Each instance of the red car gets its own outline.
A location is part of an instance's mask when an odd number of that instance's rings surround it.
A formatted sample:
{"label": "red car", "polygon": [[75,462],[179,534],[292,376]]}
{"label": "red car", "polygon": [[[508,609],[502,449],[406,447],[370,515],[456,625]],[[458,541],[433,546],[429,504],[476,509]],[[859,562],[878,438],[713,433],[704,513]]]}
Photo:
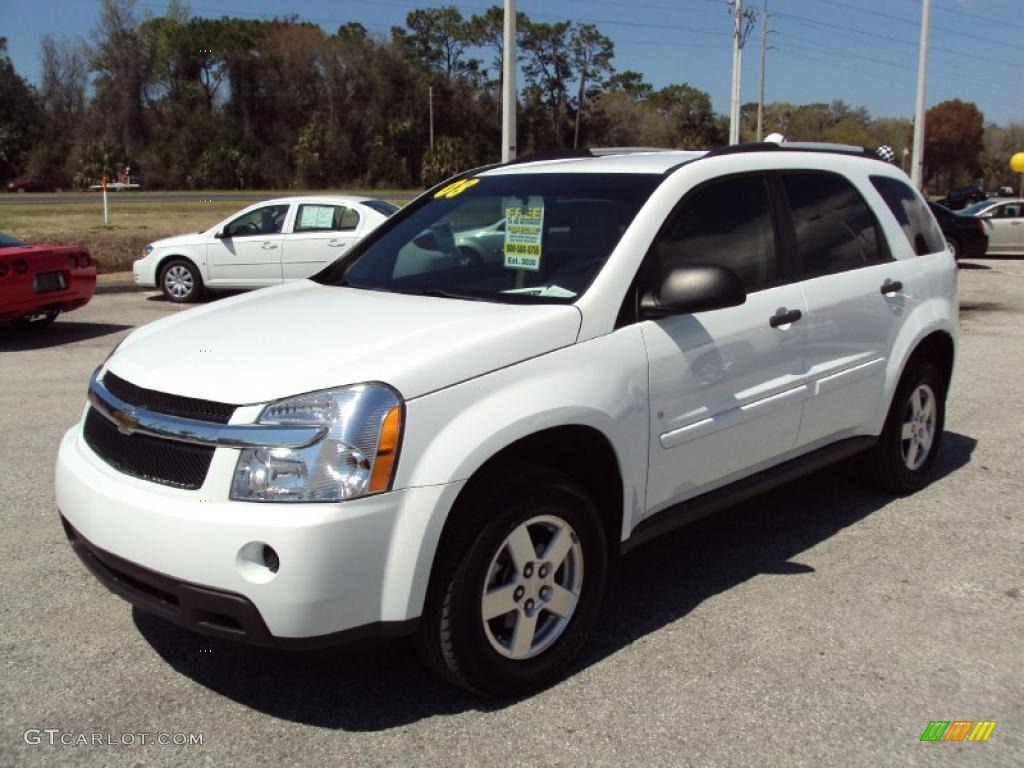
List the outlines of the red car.
{"label": "red car", "polygon": [[10,181],[7,185],[7,192],[61,192],[66,189],[70,189],[71,185],[69,180],[60,178],[20,178]]}
{"label": "red car", "polygon": [[29,245],[9,236],[0,234],[0,323],[11,322],[20,326],[33,326],[47,324],[55,320],[60,312],[74,310],[89,302],[95,290],[97,269],[95,262],[86,250],[78,246],[54,245]]}

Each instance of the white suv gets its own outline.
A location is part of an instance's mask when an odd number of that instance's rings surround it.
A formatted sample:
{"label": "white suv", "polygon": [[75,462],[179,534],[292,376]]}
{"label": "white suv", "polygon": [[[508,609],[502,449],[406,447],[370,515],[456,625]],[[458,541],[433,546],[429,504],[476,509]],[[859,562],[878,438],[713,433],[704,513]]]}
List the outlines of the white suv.
{"label": "white suv", "polygon": [[[503,696],[534,690],[563,674],[595,624],[611,559],[638,543],[780,482],[854,454],[863,454],[865,477],[899,494],[924,486],[939,449],[956,344],[958,301],[955,263],[925,203],[899,170],[862,152],[782,144],[693,153],[666,151],[519,162],[479,169],[427,192],[315,277],[229,299],[159,320],[130,334],[92,377],[84,420],[65,434],[58,457],[55,495],[72,547],[105,585],[141,608],[203,633],[281,648],[302,648],[353,639],[413,635],[425,659],[452,681],[478,692]],[[455,240],[504,219],[503,259],[466,260]]]}

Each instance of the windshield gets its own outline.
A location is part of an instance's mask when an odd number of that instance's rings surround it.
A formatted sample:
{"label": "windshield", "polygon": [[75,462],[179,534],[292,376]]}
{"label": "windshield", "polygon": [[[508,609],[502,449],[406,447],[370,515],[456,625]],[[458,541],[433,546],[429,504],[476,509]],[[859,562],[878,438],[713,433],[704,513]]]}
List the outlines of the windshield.
{"label": "windshield", "polygon": [[958,212],[965,215],[976,215],[984,211],[993,205],[992,201],[987,201],[987,200],[967,206]]}
{"label": "windshield", "polygon": [[428,201],[419,201],[382,228],[386,231],[315,277],[321,283],[387,291],[504,302],[571,303],[589,286],[640,208],[663,178],[652,174],[552,174],[520,173],[462,179],[440,189]]}

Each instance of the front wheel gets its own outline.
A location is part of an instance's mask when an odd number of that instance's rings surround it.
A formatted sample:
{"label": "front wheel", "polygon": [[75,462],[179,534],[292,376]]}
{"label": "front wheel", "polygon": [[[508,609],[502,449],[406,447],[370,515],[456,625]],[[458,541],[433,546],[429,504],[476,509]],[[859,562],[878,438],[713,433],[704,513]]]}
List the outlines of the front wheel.
{"label": "front wheel", "polygon": [[173,259],[163,266],[160,276],[160,287],[163,293],[168,300],[175,303],[192,303],[200,300],[204,292],[202,278],[197,267],[189,261],[184,259]]}
{"label": "front wheel", "polygon": [[930,361],[912,357],[897,389],[884,428],[877,444],[866,456],[869,475],[875,484],[888,491],[902,495],[918,490],[927,484],[939,451],[944,428],[946,383],[938,369]]}
{"label": "front wheel", "polygon": [[543,688],[561,677],[590,634],[603,596],[608,563],[606,533],[593,501],[573,480],[557,472],[538,468],[516,469],[512,478],[460,502],[470,506],[458,532],[439,554],[438,565],[417,634],[417,647],[425,661],[449,680],[474,692],[495,696],[521,695]]}

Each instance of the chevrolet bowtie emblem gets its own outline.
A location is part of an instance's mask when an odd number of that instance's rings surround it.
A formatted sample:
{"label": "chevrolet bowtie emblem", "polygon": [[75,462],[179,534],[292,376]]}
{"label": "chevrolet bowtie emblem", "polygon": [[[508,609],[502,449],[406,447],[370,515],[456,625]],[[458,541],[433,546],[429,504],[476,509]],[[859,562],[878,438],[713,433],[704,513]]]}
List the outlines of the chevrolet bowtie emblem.
{"label": "chevrolet bowtie emblem", "polygon": [[119,432],[126,435],[131,435],[137,428],[139,424],[137,409],[132,407],[128,407],[123,410],[113,412],[112,417],[117,426]]}

